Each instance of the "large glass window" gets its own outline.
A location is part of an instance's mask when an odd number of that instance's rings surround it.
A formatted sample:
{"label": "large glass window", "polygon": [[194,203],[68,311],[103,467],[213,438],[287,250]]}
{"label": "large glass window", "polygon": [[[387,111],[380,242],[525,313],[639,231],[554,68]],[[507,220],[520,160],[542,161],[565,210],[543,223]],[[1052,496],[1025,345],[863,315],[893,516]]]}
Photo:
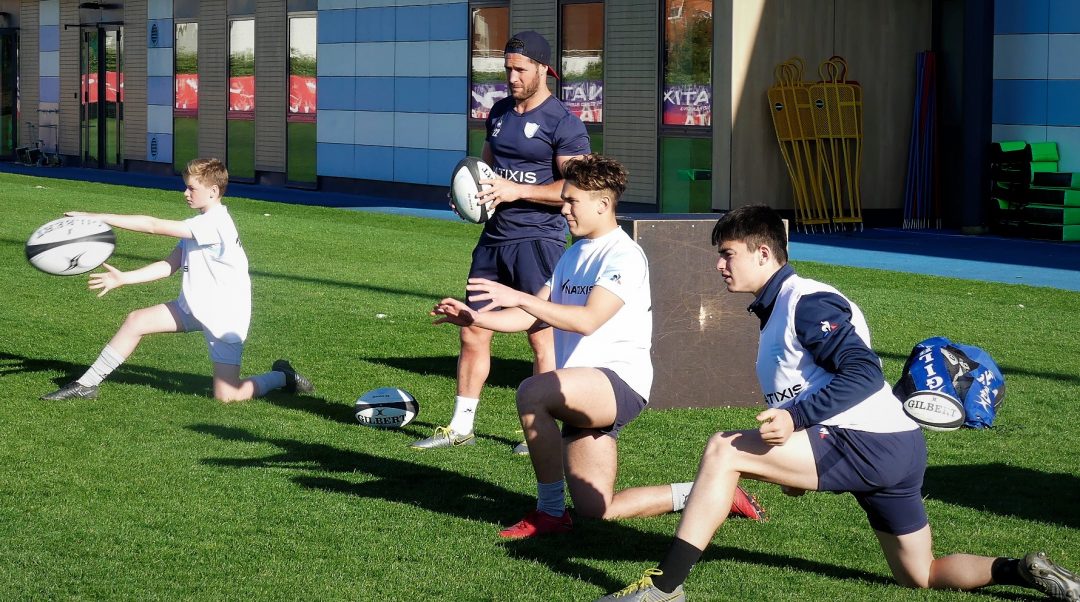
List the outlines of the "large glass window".
{"label": "large glass window", "polygon": [[505,4],[493,5],[475,5],[471,7],[470,104],[468,132],[468,153],[473,156],[480,156],[486,136],[484,123],[494,103],[508,95],[508,87],[504,68],[503,49],[510,36],[509,25],[509,7]]}
{"label": "large glass window", "polygon": [[603,122],[603,96],[604,4],[599,2],[565,2],[561,9],[560,79],[559,85],[560,97],[569,109],[585,123],[589,132],[592,150],[601,153],[603,149],[602,128],[598,126]]}
{"label": "large glass window", "polygon": [[315,184],[316,178],[317,42],[316,37],[317,18],[312,15],[289,16],[289,46],[290,50],[289,69],[289,102],[287,112],[287,178],[288,182]]}
{"label": "large glass window", "polygon": [[174,54],[174,104],[173,147],[174,169],[178,172],[182,172],[190,160],[197,158],[198,148],[198,22],[175,23]]}
{"label": "large glass window", "polygon": [[712,136],[713,6],[712,0],[663,0],[663,79],[661,91],[660,166],[660,204],[662,212],[710,212],[712,204]]}
{"label": "large glass window", "polygon": [[696,127],[711,126],[713,36],[712,0],[665,0],[664,50],[663,125]]}
{"label": "large glass window", "polygon": [[229,58],[228,75],[229,89],[227,119],[227,166],[231,177],[253,180],[255,175],[254,160],[255,134],[255,19],[234,19],[229,21]]}

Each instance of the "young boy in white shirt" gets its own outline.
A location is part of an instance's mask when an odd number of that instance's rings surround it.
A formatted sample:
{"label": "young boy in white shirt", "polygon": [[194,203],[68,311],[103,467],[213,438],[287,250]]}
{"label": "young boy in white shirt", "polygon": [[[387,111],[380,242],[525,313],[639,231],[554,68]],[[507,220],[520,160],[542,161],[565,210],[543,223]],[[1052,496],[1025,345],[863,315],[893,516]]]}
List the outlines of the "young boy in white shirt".
{"label": "young boy in white shirt", "polygon": [[138,232],[174,237],[180,240],[167,258],[132,271],[123,272],[106,263],[105,271],[89,276],[89,289],[100,290],[98,298],[121,286],[155,281],[182,271],[181,294],[176,300],[132,311],[96,360],[80,378],[40,399],[97,398],[99,384],[130,356],[146,334],[202,331],[207,342],[213,366],[214,398],[224,402],[247,400],[280,388],[293,392],[310,393],[314,390],[310,380],[295,372],[287,360],[277,360],[270,371],[241,381],[239,376],[242,352],[249,328],[251,309],[251,289],[247,258],[234,223],[222,201],[228,182],[228,170],[219,160],[202,158],[190,161],[183,174],[185,185],[184,197],[189,207],[198,211],[198,215],[183,221],[167,220],[147,216],[67,212],[68,216],[89,216],[116,227]]}

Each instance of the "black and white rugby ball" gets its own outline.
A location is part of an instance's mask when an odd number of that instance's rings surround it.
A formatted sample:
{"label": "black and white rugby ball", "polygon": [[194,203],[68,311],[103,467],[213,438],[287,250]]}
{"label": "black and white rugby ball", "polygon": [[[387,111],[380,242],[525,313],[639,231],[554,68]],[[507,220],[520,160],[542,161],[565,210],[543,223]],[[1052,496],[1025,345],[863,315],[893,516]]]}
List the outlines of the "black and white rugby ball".
{"label": "black and white rugby ball", "polygon": [[451,199],[458,214],[464,219],[473,223],[482,223],[488,220],[490,216],[487,204],[482,204],[477,201],[476,195],[480,190],[489,188],[491,185],[484,185],[482,189],[479,181],[497,178],[494,171],[484,162],[474,157],[465,157],[454,168],[451,179]]}
{"label": "black and white rugby ball", "polygon": [[85,273],[99,266],[111,256],[115,247],[115,234],[109,226],[101,221],[90,217],[64,217],[47,223],[33,232],[27,241],[25,248],[27,260],[36,268],[44,272],[55,275],[76,275]]}
{"label": "black and white rugby ball", "polygon": [[952,431],[961,427],[965,420],[965,411],[962,403],[951,395],[938,391],[916,391],[907,397],[903,404],[904,412],[926,430],[941,431]]}
{"label": "black and white rugby ball", "polygon": [[415,398],[408,392],[397,388],[389,387],[383,387],[366,392],[357,399],[354,409],[355,416],[360,424],[380,428],[397,428],[407,425],[418,415],[419,405]]}

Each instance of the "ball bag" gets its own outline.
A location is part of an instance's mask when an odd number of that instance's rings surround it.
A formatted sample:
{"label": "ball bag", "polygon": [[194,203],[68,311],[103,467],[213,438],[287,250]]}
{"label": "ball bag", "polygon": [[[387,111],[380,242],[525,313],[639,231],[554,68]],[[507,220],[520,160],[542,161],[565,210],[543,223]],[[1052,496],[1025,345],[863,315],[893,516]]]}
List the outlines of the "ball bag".
{"label": "ball bag", "polygon": [[956,343],[944,337],[933,337],[918,343],[913,349],[903,368],[902,376],[892,390],[903,403],[918,392],[937,391],[962,401],[965,417],[963,426],[980,429],[992,426],[997,410],[1003,402],[1005,394],[1005,380],[998,366],[987,352],[977,347]]}

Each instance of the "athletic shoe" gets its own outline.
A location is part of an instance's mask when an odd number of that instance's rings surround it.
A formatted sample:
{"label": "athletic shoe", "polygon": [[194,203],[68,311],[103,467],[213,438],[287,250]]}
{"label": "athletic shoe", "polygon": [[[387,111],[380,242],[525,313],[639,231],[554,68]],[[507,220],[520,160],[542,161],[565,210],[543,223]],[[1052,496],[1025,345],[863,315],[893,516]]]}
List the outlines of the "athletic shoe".
{"label": "athletic shoe", "polygon": [[731,516],[743,517],[751,520],[763,522],[767,520],[766,512],[754,496],[750,495],[742,488],[737,486],[730,511]]}
{"label": "athletic shoe", "polygon": [[281,372],[285,375],[286,383],[284,389],[291,393],[296,393],[309,394],[314,392],[315,388],[309,379],[294,370],[289,361],[283,359],[279,359],[274,362],[271,368],[272,371]]}
{"label": "athletic shoe", "polygon": [[1046,594],[1055,600],[1080,601],[1080,582],[1077,575],[1049,560],[1046,553],[1041,551],[1027,554],[1021,561],[1019,565],[1019,573],[1030,586]]}
{"label": "athletic shoe", "polygon": [[534,510],[517,523],[499,532],[499,536],[505,539],[521,539],[550,534],[566,533],[572,530],[572,520],[567,509],[559,518],[538,510]]}
{"label": "athletic shoe", "polygon": [[652,581],[652,576],[658,576],[664,574],[659,569],[653,568],[645,571],[641,579],[621,590],[600,598],[595,602],[612,601],[619,600],[629,602],[685,602],[684,590],[681,584],[671,593],[664,592],[656,587]]}
{"label": "athletic shoe", "polygon": [[522,441],[513,448],[513,453],[517,455],[527,456],[530,454],[527,442]]}
{"label": "athletic shoe", "polygon": [[462,446],[471,446],[476,444],[475,435],[471,432],[462,434],[452,430],[448,427],[439,426],[435,428],[434,435],[428,438],[416,441],[410,445],[412,449],[431,449]]}
{"label": "athletic shoe", "polygon": [[98,394],[98,386],[85,386],[76,381],[74,381],[53,392],[40,397],[41,400],[63,400],[75,398],[90,399],[96,399]]}

